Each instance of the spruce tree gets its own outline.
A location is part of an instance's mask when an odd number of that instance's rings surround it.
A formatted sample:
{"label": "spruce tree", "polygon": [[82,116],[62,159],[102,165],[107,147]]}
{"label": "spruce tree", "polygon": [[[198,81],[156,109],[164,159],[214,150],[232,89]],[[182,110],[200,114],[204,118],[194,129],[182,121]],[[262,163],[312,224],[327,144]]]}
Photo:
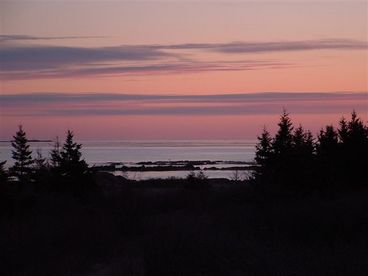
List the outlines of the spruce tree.
{"label": "spruce tree", "polygon": [[290,168],[293,164],[291,157],[292,152],[293,136],[293,128],[291,120],[288,113],[284,110],[281,116],[278,124],[279,128],[272,142],[273,156],[272,161],[271,174],[272,182],[277,185],[286,185],[290,184],[289,178]]}
{"label": "spruce tree", "polygon": [[307,132],[306,130],[304,144],[303,150],[304,149],[306,154],[311,155],[313,155],[315,152],[315,140],[312,133],[308,130]]}
{"label": "spruce tree", "polygon": [[279,128],[277,132],[273,141],[273,145],[272,145],[276,155],[283,155],[289,151],[290,151],[292,144],[292,139],[293,141],[292,134],[293,128],[291,120],[288,113],[284,109],[283,113],[280,118],[280,122],[278,124]]}
{"label": "spruce tree", "polygon": [[317,179],[320,183],[321,188],[335,189],[340,178],[339,174],[345,170],[340,170],[342,157],[339,150],[338,133],[332,125],[328,125],[323,129],[321,129],[319,134],[317,138],[316,151],[316,164],[318,172],[316,175]]}
{"label": "spruce tree", "polygon": [[54,148],[51,150],[50,155],[52,169],[53,168],[55,169],[60,167],[61,158],[61,154],[60,147],[59,139],[60,138],[56,137],[56,142],[55,140]]}
{"label": "spruce tree", "polygon": [[293,131],[292,140],[292,147],[288,155],[281,161],[286,164],[284,174],[285,181],[292,185],[291,188],[298,190],[306,190],[307,185],[311,184],[314,162],[314,154],[315,150],[314,145],[314,140],[312,135],[310,131],[305,131],[301,125]]}
{"label": "spruce tree", "polygon": [[332,125],[329,125],[324,128],[326,129],[321,129],[317,139],[318,139],[317,146],[317,152],[318,156],[323,156],[333,154],[336,152],[338,144],[338,134],[337,132]]}
{"label": "spruce tree", "polygon": [[351,115],[351,119],[348,123],[347,127],[348,127],[348,142],[354,145],[358,148],[367,146],[368,140],[368,134],[367,129],[364,125],[362,121],[357,115],[357,114],[354,110]]}
{"label": "spruce tree", "polygon": [[62,173],[66,175],[72,176],[76,176],[85,173],[88,168],[87,163],[80,157],[82,156],[81,149],[82,145],[75,142],[73,140],[74,135],[72,131],[68,130],[66,140],[60,153],[60,168]]}
{"label": "spruce tree", "polygon": [[258,141],[258,143],[256,146],[255,161],[257,165],[256,169],[255,170],[254,177],[260,177],[265,174],[269,165],[271,160],[270,160],[272,152],[272,139],[270,135],[265,126],[261,135],[257,137]]}
{"label": "spruce tree", "polygon": [[368,162],[368,132],[367,127],[363,124],[362,120],[358,116],[354,110],[351,115],[351,119],[347,124],[347,136],[342,145],[343,151],[343,157],[345,161],[344,168],[346,171],[346,178],[345,180],[346,184],[349,180],[353,184],[365,184],[364,180],[366,177],[365,173]]}
{"label": "spruce tree", "polygon": [[305,138],[305,133],[303,128],[300,124],[299,127],[295,129],[294,134],[292,138],[293,138],[293,143],[294,147],[298,148],[299,147],[303,145]]}
{"label": "spruce tree", "polygon": [[340,142],[343,143],[347,141],[348,139],[349,133],[348,128],[348,124],[345,118],[343,116],[342,118],[339,122],[339,126],[338,133]]}
{"label": "spruce tree", "polygon": [[294,154],[303,155],[300,157],[309,157],[313,155],[314,151],[314,145],[313,136],[310,131],[304,131],[303,127],[300,125],[294,132],[292,136],[292,145]]}
{"label": "spruce tree", "polygon": [[29,147],[28,140],[24,131],[20,124],[19,129],[13,137],[14,139],[11,144],[13,148],[12,153],[12,157],[15,161],[14,165],[11,169],[14,174],[19,177],[20,180],[24,180],[31,170],[31,166],[33,162],[32,157],[32,152]]}

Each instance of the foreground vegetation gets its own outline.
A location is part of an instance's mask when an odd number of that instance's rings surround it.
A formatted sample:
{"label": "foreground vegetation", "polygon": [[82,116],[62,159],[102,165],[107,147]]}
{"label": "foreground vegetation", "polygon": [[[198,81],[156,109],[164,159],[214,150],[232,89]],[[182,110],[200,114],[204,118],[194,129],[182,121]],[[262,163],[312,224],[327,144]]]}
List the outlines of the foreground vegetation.
{"label": "foreground vegetation", "polygon": [[73,141],[73,134],[68,132],[66,141],[61,148],[57,143],[48,161],[40,155],[33,161],[22,128],[14,137],[14,156],[17,163],[7,171],[3,170],[0,188],[0,275],[7,275],[368,275],[368,242],[367,187],[364,173],[367,162],[368,133],[367,126],[353,113],[349,121],[341,120],[336,130],[330,126],[324,128],[316,139],[308,132],[299,127],[294,130],[289,116],[285,111],[281,117],[278,131],[273,138],[266,130],[259,138],[256,154],[257,166],[252,181],[217,180],[194,174],[185,179],[134,181],[104,173],[90,171],[80,153],[81,146]]}

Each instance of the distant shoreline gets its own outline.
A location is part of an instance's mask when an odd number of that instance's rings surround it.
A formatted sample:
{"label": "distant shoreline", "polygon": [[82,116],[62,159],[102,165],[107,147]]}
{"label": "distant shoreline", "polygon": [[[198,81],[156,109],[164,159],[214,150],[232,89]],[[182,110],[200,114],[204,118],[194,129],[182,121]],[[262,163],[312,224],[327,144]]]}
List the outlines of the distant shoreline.
{"label": "distant shoreline", "polygon": [[109,172],[116,176],[120,175],[124,175],[124,177],[129,178],[136,179],[137,175],[134,173],[144,173],[138,178],[147,179],[165,179],[173,177],[178,179],[185,178],[191,173],[196,173],[203,172],[206,178],[219,179],[233,179],[231,178],[243,179],[253,171],[254,171],[256,165],[252,162],[238,161],[212,161],[206,160],[196,161],[183,160],[179,161],[172,161],[140,162],[133,163],[115,162],[107,163],[103,165],[94,165],[90,168],[96,172]]}
{"label": "distant shoreline", "polygon": [[[196,161],[186,160],[179,161],[158,161],[138,162],[133,165],[128,165],[124,162],[113,162],[102,165],[92,165],[91,168],[98,171],[160,171],[182,171],[205,170],[253,170],[255,165],[254,162],[238,161],[225,161],[219,160],[215,161],[205,160]],[[230,167],[220,165],[232,165]],[[201,167],[199,166],[209,166],[207,167]]]}

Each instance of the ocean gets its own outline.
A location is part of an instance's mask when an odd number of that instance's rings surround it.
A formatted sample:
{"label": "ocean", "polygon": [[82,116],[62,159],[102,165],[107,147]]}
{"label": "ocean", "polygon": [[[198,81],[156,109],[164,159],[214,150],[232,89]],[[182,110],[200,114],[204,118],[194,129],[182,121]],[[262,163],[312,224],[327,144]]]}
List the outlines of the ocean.
{"label": "ocean", "polygon": [[[233,161],[235,166],[239,162],[252,162],[254,157],[256,141],[252,140],[157,140],[151,141],[147,140],[143,141],[111,140],[84,140],[86,141],[77,141],[82,144],[82,151],[83,157],[89,165],[103,165],[111,163],[120,163],[133,166],[138,162],[159,161],[180,161],[184,160],[197,161],[207,160],[212,161]],[[186,171],[155,171],[151,172],[128,172],[125,176],[136,179],[179,177],[184,177],[189,173]],[[49,157],[49,152],[53,149],[54,142],[33,142],[29,144],[35,156],[38,150],[45,157]],[[7,166],[11,166],[13,162],[11,158],[11,142],[0,142],[0,160],[7,160]],[[211,178],[216,177],[220,177],[231,178],[235,172],[230,170],[222,170],[220,171],[205,171],[206,175]],[[229,165],[218,162],[217,166],[224,168]],[[114,173],[117,174],[122,174],[121,170]]]}

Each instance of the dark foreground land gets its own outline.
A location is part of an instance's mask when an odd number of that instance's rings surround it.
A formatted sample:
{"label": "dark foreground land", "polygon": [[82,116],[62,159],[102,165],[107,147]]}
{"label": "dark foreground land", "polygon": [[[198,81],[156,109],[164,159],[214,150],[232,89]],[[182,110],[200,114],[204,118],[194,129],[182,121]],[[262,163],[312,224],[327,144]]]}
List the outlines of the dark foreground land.
{"label": "dark foreground land", "polygon": [[101,172],[96,177],[99,188],[87,195],[51,194],[22,188],[22,195],[2,201],[0,227],[0,275],[188,275],[368,275],[368,190],[337,192],[333,194],[278,196],[259,195],[250,184],[225,180],[200,180],[190,182],[184,180],[129,181]]}

